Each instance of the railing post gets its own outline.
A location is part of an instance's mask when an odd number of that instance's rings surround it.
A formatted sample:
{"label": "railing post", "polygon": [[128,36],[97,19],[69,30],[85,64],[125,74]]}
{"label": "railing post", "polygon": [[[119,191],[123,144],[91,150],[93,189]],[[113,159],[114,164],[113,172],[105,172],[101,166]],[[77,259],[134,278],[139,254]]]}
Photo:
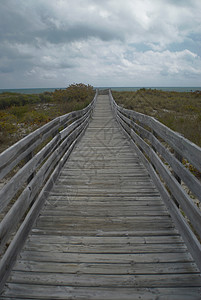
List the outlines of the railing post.
{"label": "railing post", "polygon": [[[183,158],[181,154],[180,154],[176,151],[174,149],[174,155],[177,160],[182,163]],[[181,184],[181,179],[174,171],[173,174],[177,181]]]}
{"label": "railing post", "polygon": [[[181,156],[175,149],[174,151],[174,155],[175,157],[178,161],[182,162],[183,156],[182,158],[182,154]],[[173,171],[173,175],[178,182],[180,185],[181,183],[181,178],[176,174],[177,173]],[[177,200],[176,200],[174,196],[172,196],[173,199],[177,207],[179,208],[179,204]]]}
{"label": "railing post", "polygon": [[[34,154],[32,150],[26,157],[25,160],[25,164],[29,162],[29,161],[33,158]],[[34,177],[36,173],[35,170],[29,177],[27,180],[27,184],[31,183],[30,182]]]}
{"label": "railing post", "polygon": [[[152,129],[151,128],[151,132],[154,138],[155,136],[157,139],[157,135],[156,132]],[[157,149],[153,146],[153,142],[152,145],[151,145],[153,150],[155,151],[153,152],[157,152]]]}

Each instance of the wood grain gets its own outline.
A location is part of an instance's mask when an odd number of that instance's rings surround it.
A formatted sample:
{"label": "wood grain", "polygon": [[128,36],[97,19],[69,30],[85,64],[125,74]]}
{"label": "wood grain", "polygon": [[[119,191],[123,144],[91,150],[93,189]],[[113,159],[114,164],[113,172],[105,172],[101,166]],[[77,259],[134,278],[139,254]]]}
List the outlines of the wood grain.
{"label": "wood grain", "polygon": [[84,135],[75,146],[68,159],[61,167],[61,172],[52,189],[49,188],[49,195],[42,199],[45,203],[42,209],[38,209],[38,216],[2,293],[0,299],[111,299],[190,299],[199,299],[201,295],[201,280],[199,270],[175,225],[170,214],[160,195],[158,188],[139,157],[138,150],[134,150],[132,143],[119,129],[119,125],[113,116],[108,95],[99,95],[92,119]]}
{"label": "wood grain", "polygon": [[[187,245],[201,271],[201,246],[198,238],[201,238],[201,214],[200,210],[192,199],[181,185],[181,177],[187,185],[192,193],[200,200],[201,190],[201,183],[182,165],[181,161],[183,156],[190,160],[190,156],[186,155],[186,150],[182,155],[180,151],[176,151],[180,142],[180,149],[187,147],[192,154],[196,155],[194,162],[200,157],[201,149],[195,145],[192,151],[193,144],[161,124],[153,118],[148,116],[124,109],[116,104],[110,90],[109,95],[114,114],[123,131],[131,141],[134,148],[141,158],[158,189],[164,201],[180,231]],[[177,155],[173,156],[170,151],[169,147],[165,148],[164,146],[158,138],[158,136],[162,137],[165,142],[169,143],[173,150]],[[160,134],[153,125],[153,124],[157,123],[164,133]],[[175,148],[171,140],[171,138],[175,139]],[[167,167],[167,163],[169,163],[169,168]],[[136,124],[136,120],[140,125]],[[185,212],[186,218],[183,215]],[[146,130],[144,127],[146,124]],[[170,170],[172,167],[172,173]]]}

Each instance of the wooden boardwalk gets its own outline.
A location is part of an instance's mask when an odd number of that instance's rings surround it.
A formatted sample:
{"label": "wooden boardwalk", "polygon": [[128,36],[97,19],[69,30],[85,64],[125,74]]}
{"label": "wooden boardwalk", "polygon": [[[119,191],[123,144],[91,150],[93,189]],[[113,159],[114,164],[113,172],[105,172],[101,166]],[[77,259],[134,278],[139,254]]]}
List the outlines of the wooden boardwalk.
{"label": "wooden boardwalk", "polygon": [[173,222],[162,200],[147,171],[139,159],[128,140],[120,130],[117,123],[113,117],[108,96],[99,95],[92,119],[86,132],[71,154],[45,204],[35,224],[7,282],[0,299],[94,299],[122,299],[159,299],[163,300],[174,299],[201,299],[201,280],[199,271],[196,266]]}

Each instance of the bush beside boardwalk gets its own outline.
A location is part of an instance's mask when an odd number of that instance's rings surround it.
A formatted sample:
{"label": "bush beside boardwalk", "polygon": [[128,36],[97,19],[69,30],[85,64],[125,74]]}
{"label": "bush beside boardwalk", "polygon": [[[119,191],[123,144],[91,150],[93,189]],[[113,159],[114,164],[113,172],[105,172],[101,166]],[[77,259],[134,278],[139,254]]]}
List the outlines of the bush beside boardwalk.
{"label": "bush beside boardwalk", "polygon": [[118,104],[128,109],[131,109],[154,117],[167,126],[173,130],[178,132],[184,135],[185,137],[201,147],[201,91],[191,92],[167,92],[158,90],[146,89],[141,89],[135,92],[130,92],[124,91],[120,92],[112,91],[113,95]]}
{"label": "bush beside boardwalk", "polygon": [[7,92],[0,94],[0,152],[4,151],[8,147],[34,130],[60,115],[83,108],[89,104],[93,98],[95,92],[92,86],[80,83],[71,85],[64,90],[57,90],[54,92],[45,92],[41,94],[27,94],[27,95],[16,93],[9,93]]}
{"label": "bush beside boardwalk", "polygon": [[[80,83],[70,85],[66,90],[57,90],[53,93],[47,92],[37,95],[25,95],[14,93],[4,93],[0,94],[0,151],[2,151],[27,134],[58,116],[72,111],[81,109],[87,105],[92,99],[94,95],[94,90],[92,86]],[[142,89],[135,92],[130,92],[126,91],[120,92],[112,91],[113,95],[118,104],[130,109],[153,116],[170,128],[182,134],[187,138],[201,147],[201,92],[167,92],[156,90],[146,89]]]}

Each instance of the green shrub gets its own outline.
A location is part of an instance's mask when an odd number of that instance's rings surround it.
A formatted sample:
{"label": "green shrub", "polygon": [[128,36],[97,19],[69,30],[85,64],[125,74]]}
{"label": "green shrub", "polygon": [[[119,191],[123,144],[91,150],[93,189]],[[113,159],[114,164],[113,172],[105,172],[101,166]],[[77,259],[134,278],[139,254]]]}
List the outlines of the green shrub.
{"label": "green shrub", "polygon": [[16,130],[16,124],[17,120],[15,116],[11,114],[4,112],[0,111],[0,132],[3,134],[10,134],[16,132],[17,128]]}
{"label": "green shrub", "polygon": [[40,101],[40,102],[44,103],[53,101],[52,100],[52,97],[50,93],[47,92],[46,94],[45,92],[39,95]]}
{"label": "green shrub", "polygon": [[200,115],[201,107],[201,93],[172,92],[166,92],[158,90],[142,89],[135,92],[118,92],[114,91],[112,92],[115,100],[121,105],[126,108],[130,109],[153,116],[161,122],[173,130],[181,133],[188,139],[200,146],[201,146],[201,113]]}
{"label": "green shrub", "polygon": [[39,124],[41,125],[46,123],[50,121],[50,117],[43,112],[33,111],[29,111],[31,112],[27,112],[24,116],[23,120],[22,120],[25,124],[29,124],[31,125],[35,124]]}
{"label": "green shrub", "polygon": [[66,90],[66,95],[68,100],[73,101],[85,101],[94,94],[93,87],[89,85],[85,85],[85,84],[80,83],[78,84],[71,84]]}
{"label": "green shrub", "polygon": [[14,106],[10,108],[9,111],[9,112],[15,116],[19,119],[21,119],[24,115],[26,113],[29,111],[29,107],[27,106]]}
{"label": "green shrub", "polygon": [[52,101],[52,95],[49,93],[43,93],[38,95],[36,94],[30,94],[23,95],[25,94],[9,93],[3,93],[1,94],[0,95],[0,109],[4,109],[8,108],[12,106],[24,106],[28,104],[31,104],[43,102],[48,102]]}
{"label": "green shrub", "polygon": [[[60,115],[73,111],[82,109],[88,105],[92,100],[95,93],[92,86],[81,84],[75,84],[64,90],[57,90],[53,93],[47,92],[38,95],[34,94],[27,95],[16,93],[4,93],[0,94],[0,151],[4,150],[25,135]],[[53,101],[53,103],[47,105],[44,103],[48,103]]]}
{"label": "green shrub", "polygon": [[94,94],[94,90],[92,86],[80,83],[78,84],[73,84],[69,85],[69,87],[64,90],[56,90],[53,94],[53,96],[54,100],[59,101],[68,101],[83,102],[89,100],[89,99],[92,100]]}

